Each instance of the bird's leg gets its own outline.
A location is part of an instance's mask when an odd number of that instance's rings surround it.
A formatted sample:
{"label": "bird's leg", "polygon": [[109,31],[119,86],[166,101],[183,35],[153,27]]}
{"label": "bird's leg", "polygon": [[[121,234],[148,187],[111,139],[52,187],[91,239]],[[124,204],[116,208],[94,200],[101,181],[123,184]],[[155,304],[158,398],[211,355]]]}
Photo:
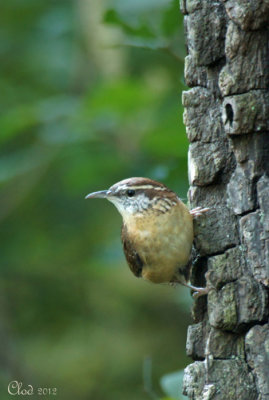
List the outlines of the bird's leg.
{"label": "bird's leg", "polygon": [[190,209],[190,213],[194,218],[197,217],[201,216],[202,214],[209,211],[211,209],[207,208],[197,207],[195,208],[191,210]]}
{"label": "bird's leg", "polygon": [[211,287],[212,286],[201,287],[197,287],[182,281],[183,280],[176,279],[168,283],[172,286],[178,285],[176,284],[181,284],[190,289],[194,291],[193,296],[195,299],[200,297],[204,295],[207,295]]}
{"label": "bird's leg", "polygon": [[193,290],[194,291],[193,296],[195,299],[201,297],[199,296],[207,295],[209,291],[209,287],[208,286],[204,288],[202,287],[196,287],[190,284],[180,282],[183,284],[183,285]]}

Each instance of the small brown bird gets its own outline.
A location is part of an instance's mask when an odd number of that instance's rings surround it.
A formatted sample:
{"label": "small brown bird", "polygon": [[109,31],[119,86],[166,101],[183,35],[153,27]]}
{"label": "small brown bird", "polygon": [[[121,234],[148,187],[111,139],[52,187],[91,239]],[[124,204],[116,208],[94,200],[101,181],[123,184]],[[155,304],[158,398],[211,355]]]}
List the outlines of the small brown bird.
{"label": "small brown bird", "polygon": [[125,256],[129,266],[134,275],[156,283],[170,282],[175,283],[180,283],[194,290],[196,296],[207,294],[208,289],[194,287],[188,283],[190,274],[191,264],[190,256],[193,240],[193,218],[209,210],[198,207],[190,211],[178,197],[175,193],[163,184],[148,178],[134,177],[117,182],[107,190],[87,194],[86,199],[97,198],[105,198],[114,204],[122,216],[123,222],[121,237]]}

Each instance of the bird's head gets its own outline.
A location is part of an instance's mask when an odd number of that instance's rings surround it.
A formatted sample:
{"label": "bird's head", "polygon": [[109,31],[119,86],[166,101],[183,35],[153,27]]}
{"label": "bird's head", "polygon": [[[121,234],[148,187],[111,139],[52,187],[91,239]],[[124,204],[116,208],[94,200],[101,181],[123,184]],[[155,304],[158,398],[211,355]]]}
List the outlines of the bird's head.
{"label": "bird's head", "polygon": [[135,217],[144,217],[149,214],[154,213],[159,214],[163,214],[170,210],[172,206],[176,205],[179,200],[176,194],[161,183],[147,178],[135,177],[120,181],[112,186],[107,190],[100,191],[91,193],[86,196],[86,199],[97,198],[105,198],[113,203],[121,214],[124,219],[132,216]]}

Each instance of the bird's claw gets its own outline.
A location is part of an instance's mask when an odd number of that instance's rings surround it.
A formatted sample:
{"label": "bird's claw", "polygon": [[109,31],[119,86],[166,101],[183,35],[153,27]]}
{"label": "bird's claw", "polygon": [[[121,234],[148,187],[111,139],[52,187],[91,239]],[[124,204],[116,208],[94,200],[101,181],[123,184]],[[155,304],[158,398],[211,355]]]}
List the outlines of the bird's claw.
{"label": "bird's claw", "polygon": [[193,298],[196,299],[200,297],[208,294],[209,290],[209,288],[208,287],[202,288],[194,287],[193,290],[195,290],[193,294],[192,295]]}
{"label": "bird's claw", "polygon": [[190,213],[194,218],[196,217],[200,217],[198,216],[204,215],[202,214],[210,210],[209,208],[195,207],[197,208],[195,208],[191,210],[190,209]]}

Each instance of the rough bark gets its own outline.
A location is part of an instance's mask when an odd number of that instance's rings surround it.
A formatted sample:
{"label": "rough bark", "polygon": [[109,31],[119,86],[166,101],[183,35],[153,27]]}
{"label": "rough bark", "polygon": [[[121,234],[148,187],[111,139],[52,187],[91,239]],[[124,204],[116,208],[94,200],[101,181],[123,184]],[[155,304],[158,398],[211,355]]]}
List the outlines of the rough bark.
{"label": "rough bark", "polygon": [[269,269],[269,29],[269,0],[181,0],[181,10],[184,15],[186,38],[188,53],[185,64],[185,80],[191,89],[183,93],[184,119],[189,140],[189,178],[190,182],[189,199],[192,206],[210,207],[210,212],[196,221],[195,226],[197,258],[193,270],[193,284],[200,285],[204,283],[203,274],[207,271],[207,283],[211,288],[207,297],[196,300],[193,309],[194,324],[188,328],[187,353],[195,362],[185,369],[184,394],[194,400],[269,400],[269,323],[268,319]]}

